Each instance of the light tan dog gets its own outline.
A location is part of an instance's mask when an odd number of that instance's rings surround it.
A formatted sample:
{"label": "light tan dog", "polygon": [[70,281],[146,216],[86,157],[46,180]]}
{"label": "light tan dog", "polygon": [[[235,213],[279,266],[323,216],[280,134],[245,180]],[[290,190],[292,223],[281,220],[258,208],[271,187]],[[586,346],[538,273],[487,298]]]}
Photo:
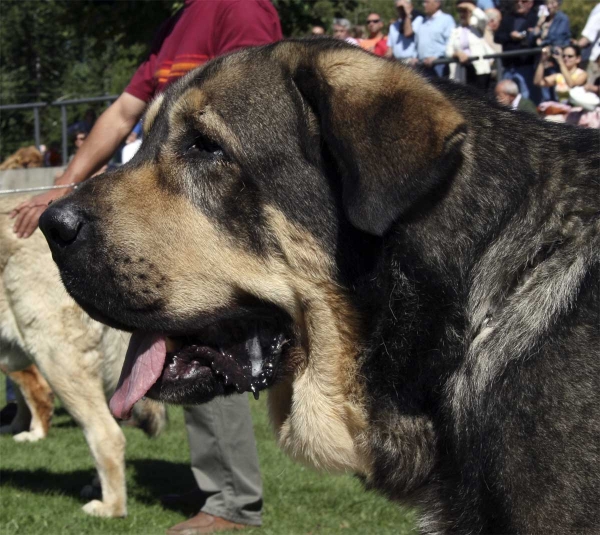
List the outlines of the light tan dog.
{"label": "light tan dog", "polygon": [[0,170],[31,168],[38,168],[43,166],[43,154],[34,146],[27,146],[19,149],[14,153],[5,159],[0,165]]}
{"label": "light tan dog", "polygon": [[[44,238],[38,230],[27,240],[15,238],[8,212],[22,200],[11,196],[0,198],[0,369],[15,379],[32,414],[30,429],[14,436],[17,441],[36,441],[46,436],[52,409],[47,402],[51,389],[82,428],[94,459],[102,488],[102,500],[92,500],[82,508],[86,513],[97,516],[117,517],[126,515],[126,494],[124,470],[125,436],[107,408],[107,397],[115,388],[129,339],[128,335],[113,330],[90,319],[66,293]],[[148,435],[155,436],[163,429],[166,419],[164,407],[149,401],[141,401],[135,415]],[[20,418],[16,419],[4,432],[19,432]],[[44,378],[38,376],[32,364],[36,364]],[[32,391],[38,392],[38,397],[31,396]],[[38,386],[30,389],[32,381]]]}

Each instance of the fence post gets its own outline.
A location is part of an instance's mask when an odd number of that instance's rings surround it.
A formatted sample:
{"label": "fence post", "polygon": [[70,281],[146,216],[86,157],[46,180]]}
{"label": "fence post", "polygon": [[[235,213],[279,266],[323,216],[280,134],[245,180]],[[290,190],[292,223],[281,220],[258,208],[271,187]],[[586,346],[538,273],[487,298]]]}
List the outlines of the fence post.
{"label": "fence post", "polygon": [[39,109],[38,107],[34,107],[33,109],[34,113],[34,134],[35,144],[38,149],[40,148],[41,141],[40,140],[40,126],[39,113]]}
{"label": "fence post", "polygon": [[65,166],[67,165],[68,156],[67,147],[67,120],[66,107],[63,103],[61,106],[61,112],[62,134],[62,165]]}

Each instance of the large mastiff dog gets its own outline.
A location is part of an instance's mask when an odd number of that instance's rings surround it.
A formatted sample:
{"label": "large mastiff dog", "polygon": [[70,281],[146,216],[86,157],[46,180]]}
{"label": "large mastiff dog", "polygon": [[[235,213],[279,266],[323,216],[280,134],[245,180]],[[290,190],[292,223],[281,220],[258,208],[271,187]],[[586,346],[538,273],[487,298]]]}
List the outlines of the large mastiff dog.
{"label": "large mastiff dog", "polygon": [[410,69],[341,43],[318,40],[288,42],[232,54],[187,75],[152,104],[146,120],[146,139],[138,155],[125,167],[94,179],[46,211],[41,224],[69,292],[94,318],[134,333],[112,410],[123,417],[143,394],[174,403],[202,402],[222,394],[271,388],[269,402],[280,445],[293,457],[326,470],[348,470],[362,475],[367,485],[397,500],[409,500],[422,506],[423,530],[432,533],[575,533],[600,529],[600,395],[599,276],[600,244],[599,135],[595,132],[548,124],[490,103],[456,84],[429,82]]}

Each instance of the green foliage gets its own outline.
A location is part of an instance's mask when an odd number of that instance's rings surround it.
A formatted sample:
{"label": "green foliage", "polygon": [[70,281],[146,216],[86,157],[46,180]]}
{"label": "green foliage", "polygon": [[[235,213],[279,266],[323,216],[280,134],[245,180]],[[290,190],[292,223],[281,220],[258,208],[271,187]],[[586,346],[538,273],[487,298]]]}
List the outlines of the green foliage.
{"label": "green foliage", "polygon": [[331,24],[334,17],[346,17],[356,9],[363,0],[272,0],[279,14],[282,26],[283,34],[288,37],[305,35],[309,33],[312,25],[320,25],[327,29],[331,27]]}
{"label": "green foliage", "polygon": [[[41,101],[50,102],[60,99],[89,97],[120,93],[147,52],[148,45],[158,25],[182,3],[169,0],[140,1],[86,0],[75,2],[64,0],[1,0],[0,5],[0,104],[9,104]],[[5,157],[21,146],[33,144],[33,113],[29,111],[2,111],[0,115],[0,156]],[[41,110],[42,141],[47,144],[60,141],[60,108],[49,107]],[[68,107],[68,122],[72,123],[83,115],[88,106]],[[100,105],[91,106],[99,113],[104,107]]]}

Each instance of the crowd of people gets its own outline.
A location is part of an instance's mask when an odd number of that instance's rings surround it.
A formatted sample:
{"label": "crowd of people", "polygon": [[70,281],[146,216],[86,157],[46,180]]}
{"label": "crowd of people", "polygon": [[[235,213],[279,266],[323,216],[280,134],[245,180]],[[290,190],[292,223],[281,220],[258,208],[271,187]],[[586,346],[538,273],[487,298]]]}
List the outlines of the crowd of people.
{"label": "crowd of people", "polygon": [[[532,102],[526,109],[548,115],[551,120],[568,120],[568,113],[575,108],[583,108],[587,112],[596,113],[600,80],[600,3],[593,8],[580,38],[571,34],[569,17],[561,10],[563,0],[517,0],[507,3],[500,0],[456,0],[457,21],[445,11],[442,0],[423,0],[423,12],[416,10],[410,0],[396,0],[397,19],[390,21],[385,35],[386,25],[378,13],[372,12],[365,18],[366,34],[362,26],[353,26],[346,18],[333,19],[332,36],[368,50],[377,55],[397,60],[419,68],[429,76],[445,77],[474,86],[485,92],[494,90],[496,95],[508,89],[513,96],[516,87],[520,102]],[[312,32],[315,36],[325,34],[324,27],[315,26]],[[486,57],[509,52],[500,58]],[[558,108],[550,103],[558,103],[563,106]],[[513,84],[500,84],[506,80]]]}
{"label": "crowd of people", "polygon": [[[444,0],[422,0],[423,11],[416,10],[411,0],[395,0],[397,18],[386,22],[377,12],[369,13],[362,24],[353,24],[345,18],[333,18],[330,36],[363,48],[377,55],[418,66],[426,75],[444,77],[474,86],[485,92],[492,92],[502,80],[512,80],[516,85],[520,97],[535,104],[538,113],[552,120],[569,122],[569,113],[577,115],[581,110],[588,116],[578,123],[588,126],[600,124],[598,101],[600,82],[600,2],[594,7],[580,36],[571,35],[569,18],[561,9],[563,0],[448,0],[455,3],[458,21],[444,11]],[[78,138],[87,136],[96,121],[94,109],[88,109],[82,118],[69,126],[67,133],[74,143],[69,162],[78,147]],[[141,130],[138,125],[125,142],[115,161],[123,164],[130,159],[141,142]],[[44,167],[64,165],[58,143],[39,146]],[[328,35],[324,26],[312,26],[311,35]],[[501,58],[487,59],[483,56],[513,52]],[[12,159],[5,167],[16,166]]]}

